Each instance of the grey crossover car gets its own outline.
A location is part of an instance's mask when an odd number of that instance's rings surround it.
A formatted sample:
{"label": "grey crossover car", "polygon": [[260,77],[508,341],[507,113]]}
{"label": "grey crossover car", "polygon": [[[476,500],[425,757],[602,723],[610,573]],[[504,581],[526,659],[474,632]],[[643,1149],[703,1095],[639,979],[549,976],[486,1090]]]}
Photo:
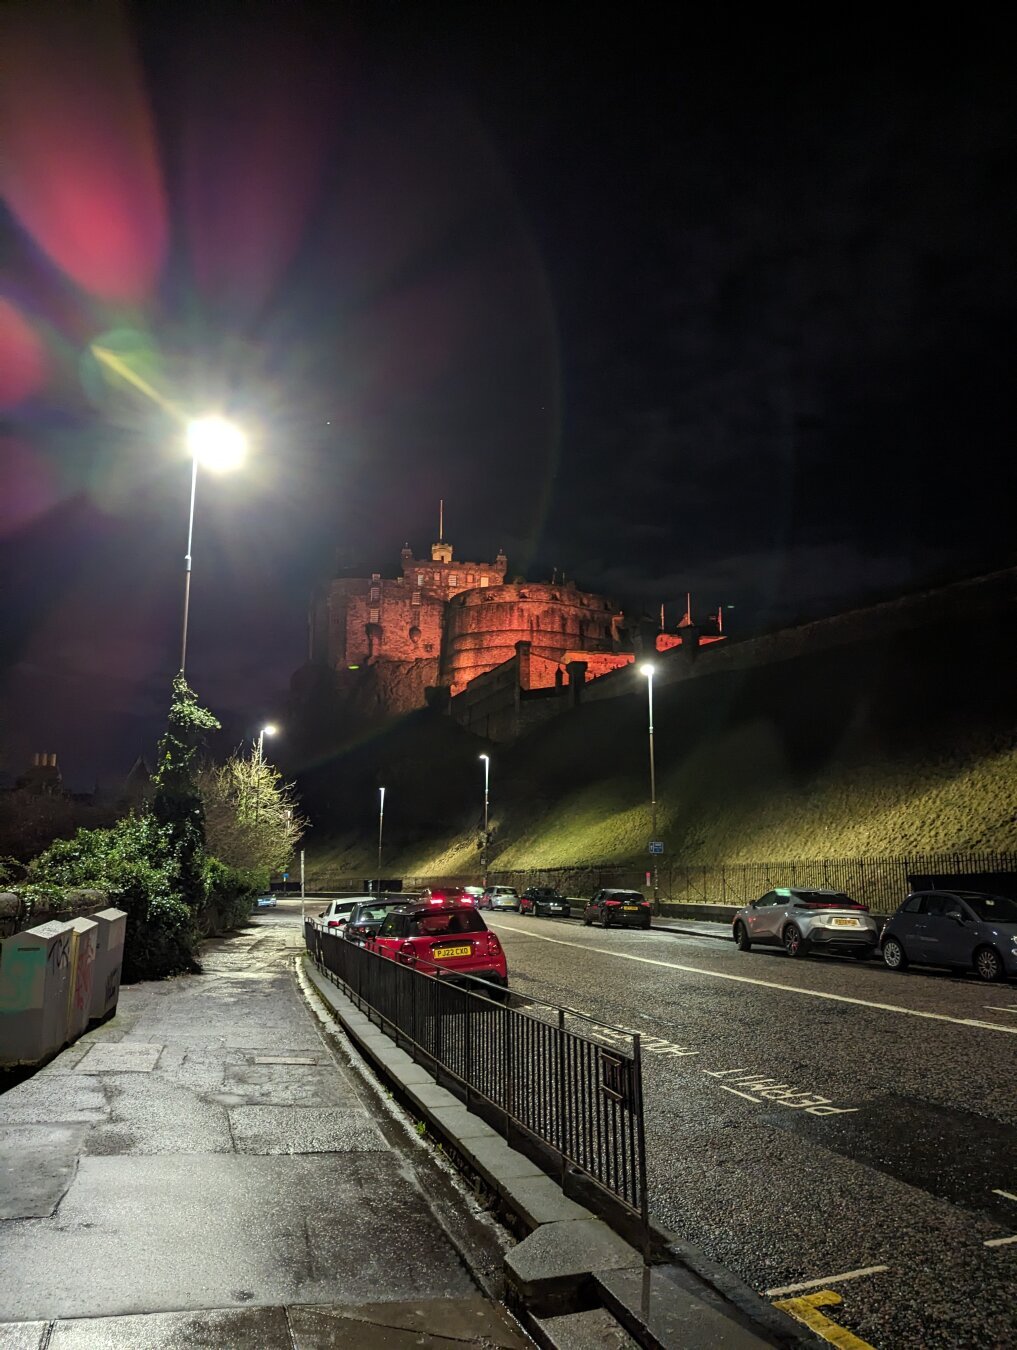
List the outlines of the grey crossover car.
{"label": "grey crossover car", "polygon": [[753,944],[781,946],[792,957],[804,957],[812,951],[826,951],[865,959],[873,953],[878,943],[878,928],[866,906],[837,891],[811,888],[776,888],[739,910],[733,918],[733,937],[739,949],[747,952]]}
{"label": "grey crossover car", "polygon": [[890,969],[903,971],[910,963],[946,966],[965,971],[973,969],[986,982],[1017,976],[1017,901],[1006,897],[962,890],[920,892],[910,895],[885,925],[881,939],[883,960]]}

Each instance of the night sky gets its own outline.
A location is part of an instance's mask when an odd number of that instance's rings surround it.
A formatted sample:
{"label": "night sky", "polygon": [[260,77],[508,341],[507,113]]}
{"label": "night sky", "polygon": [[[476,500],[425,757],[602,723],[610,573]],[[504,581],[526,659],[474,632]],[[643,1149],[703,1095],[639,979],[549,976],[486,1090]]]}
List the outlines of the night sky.
{"label": "night sky", "polygon": [[458,558],[510,557],[510,574],[547,577],[553,567],[638,609],[679,617],[690,589],[697,614],[728,604],[727,630],[740,635],[1013,561],[1016,124],[1008,41],[977,8],[955,15],[953,28],[895,23],[892,12],[767,6],[594,7],[378,4],[358,9],[179,3],[126,6],[10,3],[0,12],[2,161],[0,224],[0,578],[0,768],[17,773],[33,750],[56,750],[72,787],[113,778],[155,745],[177,661],[189,469],[178,420],[95,364],[90,343],[116,351],[178,410],[225,410],[251,431],[252,457],[233,477],[199,479],[188,678],[237,733],[254,735],[304,656],[308,591],[337,562],[392,575],[404,540],[423,553],[436,536],[438,497]]}

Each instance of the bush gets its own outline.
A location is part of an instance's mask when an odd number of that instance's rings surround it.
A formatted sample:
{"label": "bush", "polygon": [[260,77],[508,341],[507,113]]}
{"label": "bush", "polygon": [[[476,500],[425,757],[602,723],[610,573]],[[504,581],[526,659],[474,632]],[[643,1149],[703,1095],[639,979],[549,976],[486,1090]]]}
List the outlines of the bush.
{"label": "bush", "polygon": [[248,870],[232,867],[217,858],[206,856],[203,863],[204,906],[198,920],[202,932],[217,932],[242,926],[248,921],[254,897],[267,889],[268,876],[256,870]]}
{"label": "bush", "polygon": [[179,897],[179,873],[167,830],[152,817],[131,814],[109,829],[80,830],[70,839],[56,842],[29,865],[29,885],[18,890],[29,894],[55,887],[91,887],[107,892],[111,904],[127,913],[123,976],[125,981],[159,977],[199,969],[193,952],[197,934],[192,912]]}

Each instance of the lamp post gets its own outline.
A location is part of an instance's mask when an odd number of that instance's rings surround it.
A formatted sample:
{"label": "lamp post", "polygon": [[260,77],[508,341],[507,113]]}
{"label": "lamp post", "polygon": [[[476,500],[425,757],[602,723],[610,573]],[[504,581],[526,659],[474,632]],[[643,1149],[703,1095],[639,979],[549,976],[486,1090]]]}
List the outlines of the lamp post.
{"label": "lamp post", "polygon": [[278,729],[274,724],[267,724],[260,730],[257,742],[257,755],[256,759],[257,769],[255,822],[258,822],[260,814],[260,792],[261,770],[264,759],[263,753],[264,739],[266,735],[272,736],[276,734]]}
{"label": "lamp post", "polygon": [[378,890],[380,893],[381,885],[381,880],[384,807],[386,788],[382,785],[379,790],[378,846],[377,855]]}
{"label": "lamp post", "polygon": [[199,462],[210,471],[217,473],[226,472],[238,466],[246,453],[246,440],[242,431],[233,424],[218,416],[206,416],[190,422],[187,429],[187,441],[192,457],[191,484],[185,571],[180,673],[185,674],[187,648],[194,516]]}
{"label": "lamp post", "polygon": [[[651,822],[651,840],[656,842],[657,832],[657,808],[655,778],[654,734],[653,715],[653,680],[655,669],[652,664],[646,663],[640,667],[640,673],[647,678],[648,704],[649,766],[650,774]],[[653,859],[653,914],[659,914],[659,882],[657,856],[654,852]]]}
{"label": "lamp post", "polygon": [[484,815],[482,860],[483,884],[486,890],[488,878],[489,795],[490,756],[482,753],[479,757],[484,763]]}

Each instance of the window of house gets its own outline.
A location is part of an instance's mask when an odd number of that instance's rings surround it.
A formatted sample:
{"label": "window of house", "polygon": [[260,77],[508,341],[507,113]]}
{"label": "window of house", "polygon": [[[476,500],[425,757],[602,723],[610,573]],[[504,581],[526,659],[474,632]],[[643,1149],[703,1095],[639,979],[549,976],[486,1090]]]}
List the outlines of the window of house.
{"label": "window of house", "polygon": [[418,606],[421,604],[421,596],[419,591],[415,591],[412,593],[411,602],[412,604]]}
{"label": "window of house", "polygon": [[416,583],[418,587],[422,587],[424,583],[424,572],[417,572],[417,581]]}
{"label": "window of house", "polygon": [[457,573],[453,572],[449,574],[449,582],[450,586],[457,586],[459,578]]}
{"label": "window of house", "polygon": [[376,625],[379,621],[379,610],[376,606],[369,609],[369,622]]}
{"label": "window of house", "polygon": [[373,603],[377,603],[380,598],[380,589],[376,586],[372,586],[370,590],[370,601]]}
{"label": "window of house", "polygon": [[486,574],[482,574],[480,578],[480,587],[487,587],[489,583],[489,578]]}

